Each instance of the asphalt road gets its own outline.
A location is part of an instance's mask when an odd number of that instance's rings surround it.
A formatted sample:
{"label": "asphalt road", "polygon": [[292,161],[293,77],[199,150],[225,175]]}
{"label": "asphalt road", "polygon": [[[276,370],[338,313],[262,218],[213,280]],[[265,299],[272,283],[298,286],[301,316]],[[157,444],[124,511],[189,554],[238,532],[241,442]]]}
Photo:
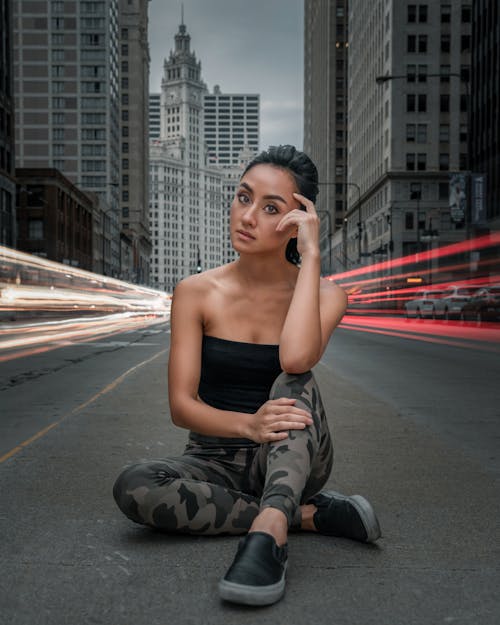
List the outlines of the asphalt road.
{"label": "asphalt road", "polygon": [[[500,582],[500,485],[497,472],[498,402],[493,401],[499,359],[485,357],[481,350],[421,344],[410,340],[338,329],[316,373],[333,431],[337,458],[329,486],[348,493],[361,492],[375,504],[384,535],[376,547],[310,534],[290,535],[290,562],[286,598],[271,608],[256,610],[225,605],[218,598],[215,585],[231,561],[238,541],[234,537],[199,538],[165,535],[137,526],[121,516],[110,496],[113,480],[123,465],[134,461],[180,453],[187,434],[169,423],[166,378],[169,333],[165,324],[0,364],[0,567],[0,625],[107,624],[111,625],[258,624],[423,625],[447,624],[496,625],[500,622],[499,586]],[[469,410],[475,400],[482,419],[472,419]]]}

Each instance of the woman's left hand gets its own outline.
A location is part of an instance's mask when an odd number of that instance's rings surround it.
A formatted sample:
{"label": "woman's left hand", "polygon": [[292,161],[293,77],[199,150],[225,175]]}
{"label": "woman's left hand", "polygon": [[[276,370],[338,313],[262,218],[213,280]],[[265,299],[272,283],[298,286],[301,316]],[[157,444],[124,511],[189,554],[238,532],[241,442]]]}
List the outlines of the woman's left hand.
{"label": "woman's left hand", "polygon": [[289,212],[281,219],[276,228],[277,231],[283,231],[291,226],[295,226],[297,231],[297,248],[298,252],[302,257],[314,254],[319,255],[319,219],[313,202],[299,193],[292,193],[299,203],[304,206],[306,210],[296,209]]}

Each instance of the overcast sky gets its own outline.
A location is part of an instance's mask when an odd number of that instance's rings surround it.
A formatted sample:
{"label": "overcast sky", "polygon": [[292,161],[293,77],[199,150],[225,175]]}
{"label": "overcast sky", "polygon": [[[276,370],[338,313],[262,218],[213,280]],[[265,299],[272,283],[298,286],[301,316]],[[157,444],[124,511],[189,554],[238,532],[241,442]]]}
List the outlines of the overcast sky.
{"label": "overcast sky", "polygon": [[[225,93],[259,93],[261,100],[261,117],[260,148],[264,149],[270,145],[290,143],[302,149],[303,135],[303,0],[184,0],[184,22],[191,37],[191,49],[201,63],[202,77],[211,93],[217,83]],[[150,73],[150,92],[160,92],[164,59],[174,47],[174,37],[181,22],[181,0],[152,0],[149,4],[149,35],[151,60]]]}

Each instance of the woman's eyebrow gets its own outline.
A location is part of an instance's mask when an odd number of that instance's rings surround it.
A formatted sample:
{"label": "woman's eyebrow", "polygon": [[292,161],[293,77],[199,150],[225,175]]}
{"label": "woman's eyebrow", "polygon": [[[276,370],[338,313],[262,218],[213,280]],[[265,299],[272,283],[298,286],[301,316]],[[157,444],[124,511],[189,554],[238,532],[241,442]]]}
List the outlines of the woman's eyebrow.
{"label": "woman's eyebrow", "polygon": [[[282,202],[286,205],[287,204],[286,200],[282,197],[278,195],[267,195],[262,197],[265,199],[272,199],[277,200]],[[253,191],[250,185],[245,182],[241,182],[239,186],[243,187],[249,191],[249,192],[253,193]]]}

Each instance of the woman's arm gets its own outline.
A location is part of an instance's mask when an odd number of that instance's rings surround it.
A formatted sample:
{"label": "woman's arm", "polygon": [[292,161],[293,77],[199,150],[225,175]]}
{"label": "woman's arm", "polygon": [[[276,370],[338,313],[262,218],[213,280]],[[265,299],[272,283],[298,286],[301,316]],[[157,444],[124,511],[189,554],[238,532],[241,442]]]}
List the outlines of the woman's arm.
{"label": "woman's arm", "polygon": [[298,225],[297,247],[302,259],[299,273],[292,298],[282,330],[280,338],[280,360],[282,368],[289,373],[299,373],[309,370],[319,361],[327,345],[332,332],[344,315],[347,305],[347,296],[343,289],[327,281],[320,281],[319,222],[313,203],[302,195],[295,194],[296,198],[306,207],[306,211],[295,210],[287,214],[278,227],[282,229],[292,224]]}
{"label": "woman's arm", "polygon": [[175,425],[209,436],[248,438],[260,443],[287,438],[289,429],[301,429],[310,424],[310,415],[305,411],[294,406],[295,400],[286,398],[268,401],[254,414],[220,410],[206,404],[198,396],[201,365],[201,348],[203,332],[203,309],[206,302],[205,293],[210,284],[200,276],[192,276],[178,283],[172,300],[171,321],[171,340],[168,370],[168,381],[170,412]]}

